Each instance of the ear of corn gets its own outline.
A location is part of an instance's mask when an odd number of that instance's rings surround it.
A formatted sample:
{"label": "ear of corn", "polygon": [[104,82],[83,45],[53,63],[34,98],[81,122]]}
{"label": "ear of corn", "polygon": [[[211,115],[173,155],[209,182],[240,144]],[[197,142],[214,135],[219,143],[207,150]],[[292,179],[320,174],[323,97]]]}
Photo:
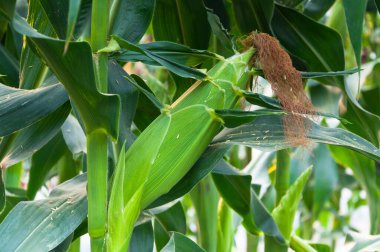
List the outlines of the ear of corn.
{"label": "ear of corn", "polygon": [[136,220],[140,211],[146,207],[160,196],[168,192],[189,170],[194,164],[220,129],[222,121],[215,113],[213,109],[222,108],[232,108],[241,96],[237,89],[244,87],[247,77],[246,72],[248,63],[253,53],[253,49],[220,62],[208,72],[208,79],[197,83],[175,103],[170,108],[171,120],[165,120],[168,112],[161,114],[140,136],[127,152],[124,164],[119,164],[117,168],[111,194],[109,220],[109,232],[108,245],[111,251],[125,251]]}
{"label": "ear of corn", "polygon": [[[154,123],[150,125],[128,150],[127,153],[122,149],[114,176],[114,180],[110,198],[108,216],[109,230],[107,244],[109,251],[127,251],[128,247],[128,242],[133,230],[134,224],[141,210],[141,205],[142,197],[146,181],[152,165],[157,157],[157,154],[162,142],[166,135],[171,121],[171,116],[163,113]],[[145,153],[144,158],[140,158],[139,153]],[[133,165],[134,169],[128,165]]]}

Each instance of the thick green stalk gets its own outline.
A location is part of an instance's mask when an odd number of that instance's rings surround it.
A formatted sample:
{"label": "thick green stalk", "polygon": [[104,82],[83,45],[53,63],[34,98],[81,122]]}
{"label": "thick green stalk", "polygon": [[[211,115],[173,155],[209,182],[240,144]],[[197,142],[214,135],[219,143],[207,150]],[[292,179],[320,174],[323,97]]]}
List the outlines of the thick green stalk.
{"label": "thick green stalk", "polygon": [[[88,183],[88,224],[89,234],[91,238],[91,251],[102,251],[106,248],[105,243],[105,238],[107,223],[107,192],[108,188],[107,183],[108,176],[107,175],[108,168],[107,157],[107,133],[100,131],[95,131],[87,135],[87,161]],[[106,94],[108,90],[108,59],[106,53],[96,53],[101,49],[107,46],[108,24],[108,14],[109,0],[92,0],[92,6],[91,29],[91,45],[93,53],[95,78],[98,91]]]}
{"label": "thick green stalk", "polygon": [[317,250],[310,246],[308,243],[297,236],[293,235],[290,240],[290,246],[294,251],[299,252],[317,252]]}
{"label": "thick green stalk", "polygon": [[290,149],[283,149],[285,150],[281,150],[277,151],[276,179],[275,183],[276,195],[276,205],[278,205],[281,199],[286,193],[289,187],[290,179]]}
{"label": "thick green stalk", "polygon": [[218,200],[218,195],[217,190],[212,180],[210,175],[209,175],[204,179],[194,188],[190,194],[195,208],[198,222],[198,241],[202,248],[209,252],[217,252],[217,222]]}
{"label": "thick green stalk", "polygon": [[107,81],[108,66],[108,62],[107,53],[96,53],[101,49],[107,46],[108,24],[108,7],[109,5],[108,0],[94,0],[92,3],[91,38],[91,43],[92,49],[94,53],[94,60],[95,74],[98,91],[106,93],[108,88]]}
{"label": "thick green stalk", "polygon": [[234,232],[232,211],[231,209],[223,199],[222,198],[219,202],[218,217],[218,236],[217,251],[220,252],[230,252],[232,249]]}
{"label": "thick green stalk", "polygon": [[96,131],[87,135],[87,165],[88,187],[88,228],[91,239],[91,251],[102,251],[105,247],[106,222],[107,218],[107,135],[103,132]]}

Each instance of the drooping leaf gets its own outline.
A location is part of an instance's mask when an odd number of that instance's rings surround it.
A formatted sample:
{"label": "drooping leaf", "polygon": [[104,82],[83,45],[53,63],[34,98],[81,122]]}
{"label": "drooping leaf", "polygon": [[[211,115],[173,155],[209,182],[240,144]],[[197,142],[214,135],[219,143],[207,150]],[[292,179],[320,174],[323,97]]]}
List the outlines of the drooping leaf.
{"label": "drooping leaf", "polygon": [[366,9],[367,4],[367,0],[353,1],[355,0],[344,0],[343,4],[345,11],[346,22],[350,37],[351,43],[353,47],[358,68],[360,68],[361,64],[361,47],[362,41],[363,21]]}
{"label": "drooping leaf", "polygon": [[100,129],[105,131],[116,140],[118,134],[119,102],[118,96],[112,95],[105,95],[98,92],[96,87],[91,48],[87,42],[71,42],[65,54],[64,53],[65,42],[60,40],[55,40],[47,37],[34,30],[20,17],[16,16],[14,20],[13,25],[18,32],[26,35],[37,49],[40,55],[65,87],[79,112],[85,125],[87,133]]}
{"label": "drooping leaf", "polygon": [[256,30],[262,32],[271,34],[272,32],[270,25],[273,14],[274,6],[274,0],[238,0],[233,2],[233,8],[235,15],[239,28],[242,32],[246,34]]}
{"label": "drooping leaf", "polygon": [[224,126],[229,128],[233,128],[252,121],[256,118],[262,116],[279,115],[283,115],[287,112],[275,110],[267,110],[263,109],[261,110],[252,111],[232,110],[215,110],[215,113],[223,120],[224,124]]}
{"label": "drooping leaf", "polygon": [[5,251],[39,251],[43,250],[48,251],[52,250],[68,237],[79,225],[87,215],[86,180],[86,174],[82,174],[69,181],[57,186],[51,193],[47,199],[35,201],[21,202],[11,211],[0,225],[0,235],[2,238],[2,248]]}
{"label": "drooping leaf", "polygon": [[170,0],[157,0],[152,23],[154,32],[155,40],[163,40],[170,41],[186,45],[192,48],[201,49],[207,49],[209,44],[210,31],[210,27],[207,20],[207,13],[202,0],[186,0],[182,1]]}
{"label": "drooping leaf", "polygon": [[[152,43],[140,44],[139,47],[147,51],[155,54],[163,58],[177,63],[185,66],[194,67],[200,64],[209,59],[218,60],[222,58],[222,57],[214,53],[205,50],[201,50],[193,49],[187,46],[167,41],[157,41]],[[133,62],[140,61],[146,64],[153,65],[160,65],[160,63],[146,55],[135,51],[127,50],[122,50],[113,56],[117,60],[123,62],[127,62],[131,61]]]}
{"label": "drooping leaf", "polygon": [[169,241],[165,247],[160,251],[163,252],[205,252],[205,250],[198,246],[195,242],[188,238],[184,235],[176,232],[173,232]]}
{"label": "drooping leaf", "polygon": [[29,157],[45,145],[51,139],[59,132],[62,125],[66,119],[71,109],[70,103],[66,102],[60,107],[55,111],[46,117],[36,123],[31,125],[12,135],[5,141],[1,142],[0,147],[1,152],[0,159],[0,166],[6,167],[19,162]]}
{"label": "drooping leaf", "polygon": [[128,41],[133,43],[137,43],[142,37],[147,29],[152,17],[154,8],[155,2],[154,0],[142,0],[138,1],[130,0],[121,0],[117,1],[113,1],[110,11],[110,34],[119,36],[124,39]]}
{"label": "drooping leaf", "polygon": [[0,84],[0,119],[1,123],[0,128],[0,136],[4,136],[33,124],[50,114],[65,103],[69,99],[62,85],[59,84],[34,90],[26,90],[7,87],[7,86]]}
{"label": "drooping leaf", "polygon": [[165,67],[170,71],[183,77],[199,79],[203,79],[207,75],[200,71],[186,66],[178,63],[174,61],[169,58],[166,58],[155,52],[146,50],[141,46],[133,44],[116,36],[112,36],[117,42],[121,48],[129,50],[147,57],[156,62],[156,63]]}
{"label": "drooping leaf", "polygon": [[154,240],[152,222],[148,221],[144,223],[136,226],[135,227],[132,234],[131,241],[129,247],[128,252],[149,252],[153,251]]}
{"label": "drooping leaf", "polygon": [[[227,145],[239,144],[249,146],[266,151],[271,151],[283,149],[291,147],[293,145],[285,138],[282,117],[283,116],[262,116],[249,123],[233,129],[225,129],[214,139],[213,144],[216,145],[220,144]],[[310,125],[310,129],[307,133],[306,137],[315,142],[342,146],[359,152],[375,160],[380,160],[380,150],[364,139],[346,130],[338,128],[329,128],[321,126],[309,121]],[[296,135],[300,132],[292,132],[292,134]]]}
{"label": "drooping leaf", "polygon": [[303,189],[311,173],[312,169],[310,166],[306,171],[302,173],[298,179],[291,185],[285,195],[281,199],[278,206],[273,210],[272,215],[280,229],[285,239],[289,240],[290,238],[291,232],[293,228],[293,223],[294,219],[302,194]]}
{"label": "drooping leaf", "polygon": [[155,229],[155,243],[158,250],[160,250],[169,242],[170,238],[170,232],[173,231],[181,233],[185,235],[186,233],[186,217],[181,203],[177,201],[177,203],[165,211],[155,215],[154,225]]}
{"label": "drooping leaf", "polygon": [[211,29],[213,33],[224,49],[226,49],[228,54],[232,55],[234,51],[234,44],[232,43],[232,39],[228,32],[223,26],[218,16],[209,10],[207,13],[208,19],[208,21],[211,27]]}
{"label": "drooping leaf", "polygon": [[222,166],[217,166],[213,173],[213,178],[219,192],[228,205],[238,213],[243,219],[242,223],[249,233],[257,235],[262,232],[275,238],[279,242],[284,244],[285,240],[273,218],[258,197],[251,185],[251,176],[249,175],[240,174],[231,168],[225,161]]}
{"label": "drooping leaf", "polygon": [[[274,33],[281,43],[288,51],[306,62],[308,66],[308,71],[319,72],[331,72],[344,70],[344,52],[341,38],[337,32],[307,17],[295,10],[289,8],[276,5],[272,22],[272,26]],[[326,77],[319,80],[324,83],[337,86],[343,86],[343,79],[339,77]],[[318,36],[314,35],[318,32]]]}

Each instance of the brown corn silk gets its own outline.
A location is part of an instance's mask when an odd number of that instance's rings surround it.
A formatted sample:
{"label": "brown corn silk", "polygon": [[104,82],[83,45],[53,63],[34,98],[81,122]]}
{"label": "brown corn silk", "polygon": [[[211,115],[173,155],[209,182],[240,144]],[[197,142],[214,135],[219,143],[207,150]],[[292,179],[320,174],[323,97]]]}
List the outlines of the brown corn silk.
{"label": "brown corn silk", "polygon": [[275,38],[265,33],[252,33],[245,39],[241,41],[246,48],[254,47],[256,51],[251,63],[262,70],[272,89],[279,100],[283,108],[287,113],[283,120],[284,132],[286,140],[293,146],[297,146],[301,145],[306,146],[309,142],[306,136],[310,126],[304,115],[315,115],[315,111],[311,102],[308,98],[304,90],[303,86],[301,73],[294,68],[290,57],[287,52],[283,49]]}

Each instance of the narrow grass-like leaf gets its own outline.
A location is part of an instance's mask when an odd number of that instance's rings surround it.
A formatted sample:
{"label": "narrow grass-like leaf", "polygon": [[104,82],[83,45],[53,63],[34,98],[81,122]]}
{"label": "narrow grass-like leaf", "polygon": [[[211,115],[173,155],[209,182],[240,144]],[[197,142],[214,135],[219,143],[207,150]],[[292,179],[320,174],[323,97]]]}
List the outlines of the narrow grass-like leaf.
{"label": "narrow grass-like leaf", "polygon": [[61,127],[68,115],[71,109],[70,103],[68,101],[64,104],[55,111],[43,119],[32,125],[18,132],[14,135],[10,136],[7,141],[1,142],[0,147],[1,151],[0,160],[0,166],[6,167],[10,165],[14,164],[29,157],[45,145],[52,138],[59,132]]}
{"label": "narrow grass-like leaf", "polygon": [[[226,129],[219,134],[213,141],[214,144],[225,144],[229,145],[234,144],[239,144],[248,146],[267,151],[279,150],[291,147],[292,143],[287,140],[284,135],[282,116],[261,116],[252,122],[233,129]],[[342,146],[359,152],[375,160],[380,160],[380,150],[364,139],[346,130],[339,128],[329,128],[321,126],[309,121],[311,127],[307,134],[307,137],[314,142]],[[300,132],[293,132],[291,133],[296,135]]]}
{"label": "narrow grass-like leaf", "polygon": [[[130,238],[132,234],[134,224],[138,217],[142,208],[143,194],[152,165],[156,162],[158,153],[162,143],[168,131],[171,121],[171,115],[162,114],[156,123],[151,125],[143,132],[129,149],[125,155],[122,149],[117,168],[116,169],[110,198],[108,218],[109,231],[108,242],[108,248],[112,251],[124,251],[128,248]],[[136,155],[139,153],[146,153],[146,156]]]}
{"label": "narrow grass-like leaf", "polygon": [[52,191],[49,197],[43,200],[23,202],[19,203],[8,215],[0,225],[0,235],[2,238],[2,245],[0,251],[49,251],[55,248],[71,234],[87,216],[86,181],[86,175],[82,174],[69,181],[62,184]]}
{"label": "narrow grass-like leaf", "polygon": [[[207,60],[220,60],[223,58],[221,56],[211,52],[210,51],[193,49],[187,46],[167,41],[157,41],[152,43],[140,44],[139,47],[147,51],[155,54],[161,57],[185,66],[194,67],[202,63]],[[133,62],[140,61],[146,64],[153,65],[160,65],[160,63],[152,59],[148,56],[135,51],[127,50],[122,50],[113,56],[117,60],[123,62],[127,62],[131,61]]]}
{"label": "narrow grass-like leaf", "polygon": [[79,12],[80,12],[81,0],[70,0],[69,3],[68,15],[67,19],[66,43],[65,41],[65,51],[66,51],[72,36],[73,36],[74,31],[78,16]]}
{"label": "narrow grass-like leaf", "polygon": [[121,48],[141,54],[147,57],[161,65],[167,68],[168,70],[173,72],[178,75],[183,77],[188,78],[202,79],[206,77],[206,74],[198,70],[180,64],[170,59],[160,55],[154,52],[149,51],[145,49],[141,46],[133,44],[125,40],[124,40],[117,36],[112,37],[117,41]]}
{"label": "narrow grass-like leaf", "polygon": [[344,76],[356,73],[361,71],[360,67],[356,69],[353,69],[341,71],[329,72],[301,72],[302,78],[318,78],[332,76]]}
{"label": "narrow grass-like leaf", "polygon": [[311,173],[312,169],[310,166],[306,171],[302,173],[298,179],[290,187],[286,193],[281,199],[278,206],[273,210],[272,215],[286,240],[289,240],[291,233],[293,225],[294,218],[301,198],[303,189]]}
{"label": "narrow grass-like leaf", "polygon": [[160,251],[163,252],[205,252],[205,250],[200,247],[193,241],[189,238],[188,239],[185,235],[175,232],[173,232],[169,241],[165,247]]}
{"label": "narrow grass-like leaf", "polygon": [[4,136],[28,126],[49,115],[68,100],[68,97],[62,85],[59,84],[34,90],[26,90],[7,87],[7,86],[0,84],[0,121],[2,122],[0,126],[0,136]]}

